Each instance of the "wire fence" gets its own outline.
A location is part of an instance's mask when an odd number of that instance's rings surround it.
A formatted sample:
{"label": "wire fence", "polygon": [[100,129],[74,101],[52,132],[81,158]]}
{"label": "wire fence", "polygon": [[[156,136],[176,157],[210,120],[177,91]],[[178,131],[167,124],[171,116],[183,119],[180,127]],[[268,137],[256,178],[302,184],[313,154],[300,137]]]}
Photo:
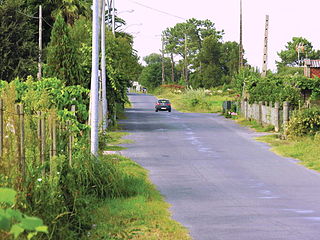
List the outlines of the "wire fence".
{"label": "wire fence", "polygon": [[[15,185],[17,189],[21,189],[26,179],[40,172],[42,177],[56,173],[58,155],[64,155],[70,167],[72,167],[72,154],[74,145],[75,135],[71,128],[71,123],[59,121],[55,110],[41,111],[31,113],[25,112],[23,104],[4,104],[4,100],[0,99],[0,176],[12,180],[11,184]],[[72,109],[74,112],[75,108],[73,105]]]}

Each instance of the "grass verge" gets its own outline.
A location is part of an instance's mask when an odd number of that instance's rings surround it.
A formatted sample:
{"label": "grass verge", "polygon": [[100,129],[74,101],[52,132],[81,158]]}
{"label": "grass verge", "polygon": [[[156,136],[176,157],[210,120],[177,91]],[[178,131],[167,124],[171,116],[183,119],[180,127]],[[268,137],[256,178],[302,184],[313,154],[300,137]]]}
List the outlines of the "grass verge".
{"label": "grass verge", "polygon": [[[301,164],[308,168],[313,170],[320,171],[320,161],[319,157],[320,153],[320,138],[316,136],[317,137],[306,136],[298,138],[290,139],[280,139],[278,134],[273,134],[271,135],[267,135],[255,138],[259,141],[267,143],[271,146],[271,151],[272,151],[279,155],[286,157],[294,158],[299,160]],[[273,126],[266,126],[264,127],[255,121],[251,121],[243,119],[236,119],[236,122],[243,126],[249,127],[259,132],[273,132]]]}
{"label": "grass verge", "polygon": [[[129,240],[133,240],[137,239],[142,240],[186,240],[191,239],[187,230],[180,224],[172,219],[169,210],[169,204],[165,202],[160,193],[150,181],[146,170],[133,161],[125,157],[118,155],[108,155],[107,158],[115,163],[118,170],[122,174],[124,188],[122,197],[114,198],[108,198],[104,200],[100,200],[95,203],[95,207],[91,214],[93,219],[94,226],[83,239]],[[109,139],[108,144],[115,146],[122,143],[127,140],[120,139],[127,133],[119,132],[108,132]]]}
{"label": "grass verge", "polygon": [[249,127],[253,129],[258,132],[270,132],[274,131],[274,126],[271,125],[263,126],[259,123],[255,121],[252,121],[241,118],[237,118],[239,119],[235,119],[236,122],[242,126]]}
{"label": "grass verge", "polygon": [[301,164],[313,170],[320,171],[320,161],[319,157],[320,153],[320,141],[313,137],[307,136],[299,138],[294,139],[286,140],[279,139],[277,135],[269,135],[256,138],[258,141],[262,141],[270,144],[272,151],[282,156],[294,158],[300,160]]}

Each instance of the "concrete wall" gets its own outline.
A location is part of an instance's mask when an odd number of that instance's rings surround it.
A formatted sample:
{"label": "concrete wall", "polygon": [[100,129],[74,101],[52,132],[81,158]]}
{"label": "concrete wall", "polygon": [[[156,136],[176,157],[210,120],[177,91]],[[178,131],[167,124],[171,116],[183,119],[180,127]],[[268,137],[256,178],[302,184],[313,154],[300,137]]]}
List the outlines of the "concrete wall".
{"label": "concrete wall", "polygon": [[246,101],[241,101],[241,103],[240,114],[246,119],[251,120],[255,120],[263,125],[271,125],[275,127],[275,131],[279,131],[281,127],[285,127],[289,120],[289,105],[287,101],[283,103],[281,109],[279,103],[266,102],[262,102],[250,104]]}

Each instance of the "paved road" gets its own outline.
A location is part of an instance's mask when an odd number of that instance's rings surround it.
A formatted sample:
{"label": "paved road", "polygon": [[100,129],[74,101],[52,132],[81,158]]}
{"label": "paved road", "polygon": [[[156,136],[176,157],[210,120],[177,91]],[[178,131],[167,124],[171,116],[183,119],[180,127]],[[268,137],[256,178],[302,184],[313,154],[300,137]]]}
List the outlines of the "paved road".
{"label": "paved road", "polygon": [[126,130],[133,133],[128,137],[136,141],[123,153],[150,171],[151,179],[172,206],[173,218],[180,222],[190,230],[192,237],[196,240],[269,240],[273,239],[282,240],[320,240],[320,174],[302,167],[294,160],[280,157],[271,152],[266,144],[255,141],[254,137],[258,134],[239,126],[233,122],[215,114],[201,114],[173,112],[154,112],[153,108],[155,100],[153,96],[131,94],[130,98],[134,108],[126,110],[128,119],[123,121]]}

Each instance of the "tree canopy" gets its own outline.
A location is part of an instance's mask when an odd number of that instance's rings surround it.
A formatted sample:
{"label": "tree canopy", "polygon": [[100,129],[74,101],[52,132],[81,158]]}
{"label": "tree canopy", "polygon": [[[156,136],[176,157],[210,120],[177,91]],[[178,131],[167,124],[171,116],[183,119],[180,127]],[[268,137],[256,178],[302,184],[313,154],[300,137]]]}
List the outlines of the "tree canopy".
{"label": "tree canopy", "polygon": [[293,37],[291,41],[287,42],[287,45],[285,46],[285,50],[278,52],[278,56],[279,56],[281,60],[275,63],[277,63],[278,71],[282,68],[286,66],[295,67],[293,66],[298,66],[302,65],[300,61],[307,58],[312,59],[319,59],[320,57],[320,50],[315,50],[313,47],[312,43],[305,38],[301,37]]}
{"label": "tree canopy", "polygon": [[[200,20],[193,18],[181,23],[179,23],[172,27],[167,28],[163,33],[163,39],[165,48],[163,53],[171,55],[171,66],[172,72],[179,70],[181,72],[182,82],[187,85],[191,85],[195,87],[203,87],[208,88],[221,85],[230,82],[233,75],[238,71],[239,63],[239,45],[235,42],[223,42],[224,30],[217,30],[214,23],[209,20]],[[174,58],[178,58],[178,64],[175,65]]]}
{"label": "tree canopy", "polygon": [[1,4],[0,9],[0,56],[1,54],[0,63],[0,79],[10,81],[17,77],[25,77],[28,75],[37,73],[37,57],[38,53],[37,46],[34,40],[35,35],[35,31],[30,18],[23,13],[23,0],[13,0],[11,1],[5,1]]}

